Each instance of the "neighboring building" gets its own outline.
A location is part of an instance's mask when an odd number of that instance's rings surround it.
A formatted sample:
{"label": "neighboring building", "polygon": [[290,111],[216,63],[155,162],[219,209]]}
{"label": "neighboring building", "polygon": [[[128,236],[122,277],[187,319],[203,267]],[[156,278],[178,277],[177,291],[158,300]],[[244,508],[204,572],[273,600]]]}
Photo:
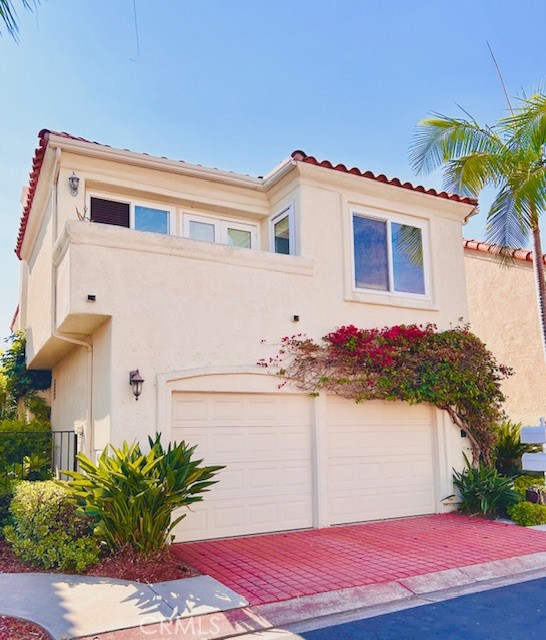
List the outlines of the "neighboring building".
{"label": "neighboring building", "polygon": [[[16,324],[27,331],[29,367],[52,369],[52,421],[55,429],[82,429],[81,448],[93,457],[110,442],[141,440],[158,430],[167,438],[192,442],[208,463],[226,464],[219,483],[180,525],[178,539],[199,539],[439,512],[451,509],[452,467],[460,468],[465,441],[445,413],[429,406],[374,401],[360,405],[335,397],[311,398],[291,388],[278,389],[278,379],[255,365],[258,359],[272,355],[281,336],[304,332],[317,339],[341,325],[351,323],[363,327],[432,322],[445,329],[468,317],[461,226],[475,208],[475,201],[317,160],[297,150],[262,179],[108,147],[60,133],[41,131],[16,248],[22,264],[21,299]],[[409,227],[422,238],[423,266],[412,266],[398,246],[398,234]],[[137,403],[130,389],[129,372],[138,368],[145,381]]]}
{"label": "neighboring building", "polygon": [[[485,342],[498,361],[513,368],[515,374],[503,383],[503,389],[506,397],[505,410],[510,419],[529,425],[538,425],[540,416],[546,416],[546,367],[542,347],[532,251],[514,250],[512,261],[503,265],[495,254],[496,247],[483,242],[469,240],[464,242],[469,312],[468,316],[472,330]],[[541,257],[546,263],[546,256]]]}

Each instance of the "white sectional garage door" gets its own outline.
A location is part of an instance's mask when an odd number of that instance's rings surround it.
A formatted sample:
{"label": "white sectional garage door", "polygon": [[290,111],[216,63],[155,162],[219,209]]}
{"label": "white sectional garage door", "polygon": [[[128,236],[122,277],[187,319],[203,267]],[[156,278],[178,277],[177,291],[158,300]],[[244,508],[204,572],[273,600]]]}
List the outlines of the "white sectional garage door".
{"label": "white sectional garage door", "polygon": [[432,410],[426,405],[410,405],[391,402],[368,402],[361,404],[335,397],[329,397],[327,413],[328,429],[328,495],[330,523],[335,524],[434,513],[435,507],[432,423]]}
{"label": "white sectional garage door", "polygon": [[227,466],[219,475],[219,482],[206,494],[203,502],[192,507],[193,511],[176,527],[176,541],[193,540],[312,527],[311,444],[311,399],[303,395],[281,394],[193,393],[176,391],[173,395],[172,412],[172,439],[198,445],[196,453],[209,464],[222,464]]}

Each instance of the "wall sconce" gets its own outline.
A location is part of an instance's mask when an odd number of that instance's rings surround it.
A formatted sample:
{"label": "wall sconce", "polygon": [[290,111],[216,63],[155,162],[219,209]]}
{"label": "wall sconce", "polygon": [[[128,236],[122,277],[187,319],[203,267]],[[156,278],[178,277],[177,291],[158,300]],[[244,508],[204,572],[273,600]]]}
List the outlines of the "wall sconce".
{"label": "wall sconce", "polygon": [[136,370],[130,371],[129,376],[129,382],[132,387],[132,391],[135,397],[136,402],[137,401],[141,393],[144,380],[141,376],[138,369]]}
{"label": "wall sconce", "polygon": [[80,179],[75,173],[76,172],[72,172],[71,176],[69,176],[68,181],[69,189],[72,196],[76,196],[78,192],[79,187]]}

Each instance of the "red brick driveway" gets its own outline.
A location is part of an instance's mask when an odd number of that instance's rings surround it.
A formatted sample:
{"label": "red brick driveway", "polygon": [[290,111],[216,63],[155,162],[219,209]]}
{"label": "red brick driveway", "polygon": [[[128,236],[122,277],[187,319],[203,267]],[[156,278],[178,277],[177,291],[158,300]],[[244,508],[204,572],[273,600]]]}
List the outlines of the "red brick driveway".
{"label": "red brick driveway", "polygon": [[279,601],[333,590],[384,582],[427,573],[546,551],[546,532],[454,514],[444,514],[311,530],[178,544],[172,546],[175,555],[243,595],[253,605]]}

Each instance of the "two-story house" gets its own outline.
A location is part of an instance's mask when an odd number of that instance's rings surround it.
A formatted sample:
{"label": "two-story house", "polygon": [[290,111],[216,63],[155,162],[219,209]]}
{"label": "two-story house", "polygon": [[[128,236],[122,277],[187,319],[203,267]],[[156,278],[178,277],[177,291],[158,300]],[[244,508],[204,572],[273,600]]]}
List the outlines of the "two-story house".
{"label": "two-story house", "polygon": [[[468,317],[461,226],[475,209],[476,201],[322,161],[296,151],[264,177],[253,177],[114,148],[44,129],[40,134],[16,247],[21,263],[21,297],[16,326],[26,330],[28,367],[52,370],[52,420],[54,429],[79,429],[81,449],[93,457],[109,443],[140,440],[159,430],[165,438],[193,443],[207,463],[227,465],[215,487],[178,528],[179,541],[311,527],[438,512],[451,508],[444,498],[452,493],[452,467],[460,467],[465,440],[443,412],[429,406],[374,401],[358,405],[337,397],[309,397],[289,387],[278,388],[278,378],[255,364],[276,352],[280,337],[301,332],[318,339],[338,326],[351,323],[363,327],[432,322],[445,329]],[[411,262],[400,248],[400,237],[409,230],[418,237],[423,256],[422,265]],[[136,369],[144,380],[137,402],[128,378]]]}

